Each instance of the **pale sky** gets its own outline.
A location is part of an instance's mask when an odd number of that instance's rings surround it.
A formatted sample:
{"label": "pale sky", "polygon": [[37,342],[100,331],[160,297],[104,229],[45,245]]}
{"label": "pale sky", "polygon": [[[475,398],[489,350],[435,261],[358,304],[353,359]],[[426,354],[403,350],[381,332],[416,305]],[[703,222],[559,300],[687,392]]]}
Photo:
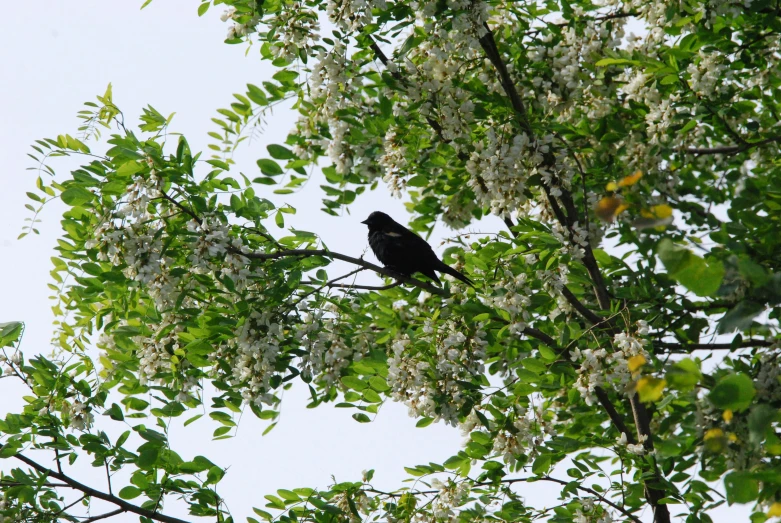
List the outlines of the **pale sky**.
{"label": "pale sky", "polygon": [[[217,130],[210,119],[249,83],[259,83],[270,75],[268,66],[259,60],[257,45],[245,56],[245,47],[222,44],[228,26],[219,21],[220,9],[212,8],[202,19],[196,15],[197,1],[157,0],[140,12],[141,0],[114,1],[9,2],[0,21],[0,101],[2,108],[0,130],[0,322],[22,320],[27,326],[22,348],[26,356],[49,351],[53,316],[50,310],[49,273],[63,207],[56,201],[41,213],[40,235],[16,240],[30,212],[24,209],[26,191],[34,191],[36,175],[25,169],[35,165],[27,155],[33,140],[67,133],[77,135],[77,112],[112,82],[115,102],[125,113],[128,126],[136,126],[140,109],[149,103],[163,114],[176,113],[170,131],[185,133],[193,151],[207,150],[207,132]],[[276,428],[264,438],[260,435],[266,425],[249,414],[242,418],[237,438],[212,443],[210,434],[218,425],[205,417],[186,428],[173,427],[171,445],[185,460],[201,453],[219,465],[230,467],[219,489],[237,521],[245,521],[253,506],[264,508],[264,496],[280,488],[325,487],[333,481],[359,481],[363,469],[376,468],[374,485],[383,489],[399,488],[407,476],[402,467],[435,461],[440,463],[460,450],[461,433],[440,424],[419,430],[402,405],[386,402],[373,423],[359,424],[350,417],[354,411],[325,405],[311,411],[304,408],[309,395],[305,387],[295,386],[283,398],[282,416]],[[335,218],[320,213],[320,180],[315,180],[300,194],[282,197],[267,196],[278,204],[289,203],[298,209],[298,215],[285,217],[288,225],[318,233],[332,250],[358,256],[366,246],[366,229],[359,222],[373,210],[384,210],[401,221],[407,220],[403,205],[380,190],[360,198],[350,209],[353,214]],[[295,117],[290,112],[280,111],[271,119],[265,136],[241,149],[236,170],[257,176],[254,160],[264,155],[266,143],[281,143]],[[24,390],[3,379],[0,383],[0,415],[18,410]],[[101,490],[108,490],[101,469],[91,469],[86,458],[68,471],[79,480]],[[557,504],[558,489],[540,483],[522,487],[535,506]],[[124,428],[99,417],[95,426],[115,435]],[[744,520],[746,512],[724,511],[722,521]],[[495,229],[502,223],[493,218],[484,221],[485,230]],[[45,453],[28,453],[31,457],[51,466]],[[450,232],[438,226],[432,245]],[[137,517],[125,513],[110,521],[137,521]],[[3,471],[20,465],[19,461],[0,462]],[[187,518],[181,507],[164,512]],[[114,484],[115,493],[124,485],[119,477]],[[64,171],[71,163],[52,162]]]}

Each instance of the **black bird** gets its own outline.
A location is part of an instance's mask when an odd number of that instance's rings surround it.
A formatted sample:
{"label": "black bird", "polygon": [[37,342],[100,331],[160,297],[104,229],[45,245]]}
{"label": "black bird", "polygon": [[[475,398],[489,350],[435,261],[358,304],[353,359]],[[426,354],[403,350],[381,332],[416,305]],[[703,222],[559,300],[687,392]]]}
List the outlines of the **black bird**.
{"label": "black bird", "polygon": [[416,272],[421,273],[439,283],[440,281],[435,271],[446,273],[467,284],[474,286],[473,282],[467,277],[441,261],[427,242],[419,236],[394,220],[384,212],[375,211],[361,223],[366,224],[369,229],[368,240],[373,252],[379,261],[388,269],[403,275],[409,276]]}

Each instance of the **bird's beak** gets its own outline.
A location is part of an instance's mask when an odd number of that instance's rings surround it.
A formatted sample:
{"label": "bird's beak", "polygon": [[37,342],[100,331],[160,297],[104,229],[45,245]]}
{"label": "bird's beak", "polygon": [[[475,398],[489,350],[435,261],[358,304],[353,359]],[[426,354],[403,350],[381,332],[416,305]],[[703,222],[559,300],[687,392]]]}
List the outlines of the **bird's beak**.
{"label": "bird's beak", "polygon": [[361,222],[363,224],[369,225],[368,224],[368,217],[367,219]]}

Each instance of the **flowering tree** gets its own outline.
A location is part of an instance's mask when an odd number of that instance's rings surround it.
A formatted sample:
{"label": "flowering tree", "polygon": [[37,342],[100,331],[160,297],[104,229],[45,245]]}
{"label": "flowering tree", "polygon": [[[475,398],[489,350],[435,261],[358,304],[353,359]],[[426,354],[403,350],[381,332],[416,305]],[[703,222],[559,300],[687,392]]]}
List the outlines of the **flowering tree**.
{"label": "flowering tree", "polygon": [[[227,4],[228,43],[260,46],[260,56],[279,70],[260,86],[250,85],[217,119],[209,159],[166,134],[169,119],[148,107],[138,131],[128,127],[109,90],[85,111],[80,135],[41,140],[33,146],[40,171],[32,211],[57,197],[67,205],[55,268],[58,357],[22,357],[22,323],[0,324],[6,379],[19,379],[29,388],[24,409],[0,422],[1,514],[12,520],[79,520],[63,500],[66,491],[111,503],[115,508],[88,521],[131,512],[145,521],[179,522],[164,510],[174,496],[185,500],[193,516],[230,519],[217,488],[225,469],[203,456],[180,456],[167,440],[169,420],[210,404],[215,438],[229,437],[237,413],[247,408],[274,427],[283,387],[308,385],[314,407],[351,406],[356,421],[367,422],[385,400],[405,403],[421,428],[438,421],[462,431],[467,442],[443,463],[407,467],[417,486],[384,493],[372,487],[372,474],[322,489],[279,490],[257,514],[270,521],[648,521],[710,522],[709,511],[725,502],[748,504],[755,522],[781,515],[779,308],[781,300],[781,168],[777,159],[781,140],[781,10],[770,0],[683,2],[507,2],[459,0],[387,3],[383,0],[216,0],[201,3],[199,15],[215,4]],[[268,194],[291,192],[323,171],[323,213],[336,214],[369,188],[408,198],[412,229],[425,234],[439,221],[460,230],[489,214],[501,216],[507,228],[495,234],[454,236],[444,258],[477,282],[474,290],[450,279],[442,286],[391,272],[351,253],[329,251],[313,230],[278,233],[292,207],[275,207]],[[276,103],[291,103],[300,117],[283,144],[270,145],[257,162],[260,174],[252,180],[232,172],[232,153]],[[108,471],[129,470],[130,483],[103,490],[65,474],[61,463],[86,458]],[[545,482],[559,491],[560,505],[544,508],[520,494],[522,483]],[[52,164],[58,156],[82,157],[82,167],[56,177]],[[132,428],[113,441],[101,428],[113,420],[131,422]],[[377,285],[356,285],[349,278],[361,271],[386,279]],[[624,33],[630,23],[642,36]]]}

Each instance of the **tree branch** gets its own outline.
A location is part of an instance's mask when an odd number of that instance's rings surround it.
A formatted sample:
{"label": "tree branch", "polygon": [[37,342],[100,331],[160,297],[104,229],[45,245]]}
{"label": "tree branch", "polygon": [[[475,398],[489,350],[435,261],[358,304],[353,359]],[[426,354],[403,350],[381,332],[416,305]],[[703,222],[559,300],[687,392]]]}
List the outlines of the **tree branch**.
{"label": "tree branch", "polygon": [[[486,33],[479,40],[486,55],[494,66],[499,76],[500,82],[513,108],[517,114],[520,126],[528,135],[530,142],[535,142],[534,134],[525,108],[498,50],[493,34],[487,24],[483,23]],[[571,193],[565,188],[560,186],[561,200],[567,212],[565,216],[549,186],[543,182],[542,186],[552,210],[558,221],[568,230],[571,244],[578,245],[574,241],[574,225],[576,221],[577,213]],[[590,275],[599,306],[603,310],[610,310],[610,297],[590,245],[587,244],[584,248],[583,263]],[[646,497],[654,512],[655,523],[669,523],[670,517],[668,507],[657,503],[664,493],[646,487]],[[644,406],[638,402],[635,395],[630,401],[639,435],[645,436],[647,442],[651,440],[650,427]],[[565,286],[561,292],[564,297],[582,316],[595,325],[601,324],[607,321],[583,305]],[[623,423],[611,403],[604,401],[608,399],[606,394],[598,394],[598,398],[613,422]],[[549,152],[544,155],[544,165],[550,169],[555,170],[555,156]],[[660,479],[659,473],[654,461],[654,477]],[[635,403],[640,405],[635,409]],[[629,437],[627,431],[623,431]]]}
{"label": "tree branch", "polygon": [[697,155],[713,155],[718,154],[733,155],[741,153],[751,149],[755,147],[759,147],[767,144],[781,141],[781,136],[777,136],[757,141],[759,142],[746,142],[739,145],[721,146],[709,148],[697,148],[691,147],[678,149],[682,152]]}
{"label": "tree branch", "polygon": [[120,508],[113,511],[89,518],[80,523],[89,523],[114,516],[123,513],[127,511],[121,508]]}
{"label": "tree branch", "polygon": [[13,456],[44,475],[58,479],[70,487],[83,493],[87,496],[104,500],[119,507],[125,512],[131,512],[147,518],[165,523],[189,523],[184,520],[154,512],[129,503],[113,495],[107,494],[92,488],[77,481],[62,473],[47,468],[21,454],[16,454]]}
{"label": "tree branch", "polygon": [[769,347],[780,341],[778,340],[747,339],[742,341],[736,345],[729,343],[716,343],[708,344],[653,342],[654,348],[659,347],[669,352],[680,353],[690,353],[696,350],[728,350],[740,348],[763,347]]}
{"label": "tree branch", "polygon": [[294,249],[270,253],[248,253],[235,249],[229,249],[230,251],[241,255],[251,259],[264,260],[274,260],[287,257],[294,257],[298,256],[302,257],[321,256],[347,262],[395,279],[401,282],[415,286],[433,294],[448,297],[449,293],[446,290],[408,276],[404,276],[386,268],[367,262],[362,259],[352,257],[339,253],[323,249]]}
{"label": "tree branch", "polygon": [[[637,394],[633,394],[630,398],[630,401],[635,421],[638,439],[642,441],[647,454],[652,462],[654,479],[659,480],[661,479],[656,460],[653,454],[654,448],[650,426],[650,418],[644,404],[640,400]],[[670,514],[666,504],[659,504],[659,502],[665,495],[664,491],[653,487],[644,482],[645,496],[652,508],[654,515],[654,521],[657,523],[670,523]]]}

